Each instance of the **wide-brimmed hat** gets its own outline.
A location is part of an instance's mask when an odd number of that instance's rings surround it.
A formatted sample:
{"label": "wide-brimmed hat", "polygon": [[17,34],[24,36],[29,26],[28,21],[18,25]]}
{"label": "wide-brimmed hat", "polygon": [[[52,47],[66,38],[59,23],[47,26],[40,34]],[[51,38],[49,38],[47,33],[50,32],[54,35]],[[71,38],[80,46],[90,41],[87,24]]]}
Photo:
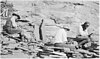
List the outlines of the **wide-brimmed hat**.
{"label": "wide-brimmed hat", "polygon": [[17,13],[12,13],[12,15],[18,17],[18,19],[20,19],[20,15],[16,14]]}

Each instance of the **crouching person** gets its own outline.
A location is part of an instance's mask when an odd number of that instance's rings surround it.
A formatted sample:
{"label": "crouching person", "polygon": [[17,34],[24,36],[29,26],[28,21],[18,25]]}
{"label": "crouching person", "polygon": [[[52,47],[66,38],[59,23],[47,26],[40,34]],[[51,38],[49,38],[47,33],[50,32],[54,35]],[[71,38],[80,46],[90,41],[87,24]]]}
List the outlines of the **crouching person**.
{"label": "crouching person", "polygon": [[[60,27],[60,28],[57,32],[55,36],[54,45],[55,47],[59,47],[66,48],[75,49],[75,45],[74,44],[70,44],[71,42],[71,40],[68,40],[67,37],[67,31],[71,30],[66,26],[62,26],[64,27]],[[69,44],[69,42],[70,42],[70,43]],[[76,43],[77,43],[77,42],[76,41]]]}
{"label": "crouching person", "polygon": [[6,23],[3,27],[3,32],[6,32],[8,34],[19,34],[21,38],[22,33],[22,30],[18,29],[16,22],[16,20],[20,19],[20,16],[14,13],[13,13],[11,17],[12,18],[7,19]]}
{"label": "crouching person", "polygon": [[85,44],[89,42],[91,42],[91,35],[94,33],[88,34],[88,28],[90,24],[89,22],[85,22],[85,23],[80,25],[79,28],[79,34],[76,38],[76,41],[79,42],[79,47],[81,47]]}

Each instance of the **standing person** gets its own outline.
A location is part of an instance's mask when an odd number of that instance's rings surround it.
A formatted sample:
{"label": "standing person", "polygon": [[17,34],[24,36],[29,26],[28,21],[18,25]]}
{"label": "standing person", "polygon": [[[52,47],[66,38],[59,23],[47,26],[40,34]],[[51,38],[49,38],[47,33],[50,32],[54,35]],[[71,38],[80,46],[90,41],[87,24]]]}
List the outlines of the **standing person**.
{"label": "standing person", "polygon": [[90,24],[89,22],[85,22],[85,23],[80,25],[79,28],[79,34],[76,38],[79,43],[79,45],[81,48],[83,44],[84,45],[86,43],[90,42],[91,41],[90,38],[90,36],[94,33],[88,34],[88,28]]}

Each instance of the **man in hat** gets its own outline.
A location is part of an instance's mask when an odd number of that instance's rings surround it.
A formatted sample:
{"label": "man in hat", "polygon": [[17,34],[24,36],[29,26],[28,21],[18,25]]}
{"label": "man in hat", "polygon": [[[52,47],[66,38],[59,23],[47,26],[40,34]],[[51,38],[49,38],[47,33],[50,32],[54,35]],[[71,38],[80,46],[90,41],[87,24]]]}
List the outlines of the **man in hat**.
{"label": "man in hat", "polygon": [[88,32],[88,28],[90,24],[89,22],[84,22],[84,24],[81,24],[79,27],[79,34],[76,38],[76,39],[79,43],[80,48],[81,47],[86,43],[90,42],[91,40],[91,35],[94,33],[89,34]]}
{"label": "man in hat", "polygon": [[16,20],[20,19],[20,16],[14,13],[13,13],[11,18],[7,19],[6,23],[3,27],[3,30],[7,32],[5,33],[12,34],[21,33],[21,30],[17,29],[17,27]]}
{"label": "man in hat", "polygon": [[21,40],[18,39],[18,41],[22,41],[23,39],[23,34],[24,36],[23,32],[24,33],[21,29],[18,29],[16,22],[16,20],[20,19],[20,16],[17,14],[13,13],[11,18],[7,19],[6,23],[3,27],[3,34],[12,34],[10,35],[14,34],[18,34],[20,36],[16,36],[19,37]]}

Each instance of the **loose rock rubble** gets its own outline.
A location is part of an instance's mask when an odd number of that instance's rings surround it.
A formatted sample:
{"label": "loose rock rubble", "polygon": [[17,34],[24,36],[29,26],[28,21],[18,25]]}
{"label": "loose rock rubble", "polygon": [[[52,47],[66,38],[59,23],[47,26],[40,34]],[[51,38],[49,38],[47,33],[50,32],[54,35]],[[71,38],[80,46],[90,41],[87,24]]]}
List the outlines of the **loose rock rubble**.
{"label": "loose rock rubble", "polygon": [[[45,0],[37,2],[38,1],[10,1],[8,0],[8,5],[9,3],[11,4],[10,7],[12,8],[11,13],[13,9],[13,11],[21,16],[21,20],[17,23],[19,28],[23,30],[25,35],[25,36],[21,42],[19,42],[20,39],[17,34],[13,35],[4,35],[1,33],[2,31],[2,27],[5,23],[6,18],[1,15],[0,16],[1,20],[0,18],[0,51],[1,58],[34,58],[32,59],[37,58],[99,58],[99,23],[98,24],[99,18],[99,3],[97,0],[96,2],[94,1],[87,2],[83,1],[77,2],[79,1],[74,2],[70,2],[66,1],[62,2],[58,1],[47,1]],[[67,48],[55,47],[53,45],[54,36],[56,32],[59,28],[54,26],[51,26],[51,24],[56,24],[54,23],[63,24],[71,24],[68,26],[72,29],[70,30],[72,31],[68,32],[68,37],[75,37],[77,34],[77,28],[80,22],[90,21],[91,25],[89,29],[89,33],[94,32],[93,36],[92,34],[93,42],[91,45],[89,43],[84,46],[88,46],[90,47],[86,49],[82,48],[71,49]],[[37,41],[36,40],[36,35],[39,36],[39,33],[35,32],[40,29],[39,28],[42,19],[46,20],[45,21],[45,23],[41,30],[42,30],[46,33],[41,35],[43,35],[43,40]],[[0,5],[2,4],[1,2]],[[13,8],[12,6],[13,4]]]}

